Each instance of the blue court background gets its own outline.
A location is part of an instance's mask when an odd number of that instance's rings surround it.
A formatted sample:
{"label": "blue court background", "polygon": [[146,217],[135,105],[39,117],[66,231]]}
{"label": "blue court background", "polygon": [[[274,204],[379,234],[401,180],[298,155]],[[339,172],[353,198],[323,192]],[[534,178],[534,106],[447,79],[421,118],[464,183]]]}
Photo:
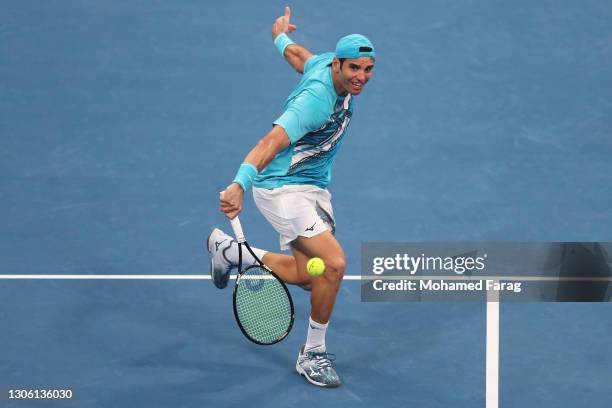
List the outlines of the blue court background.
{"label": "blue court background", "polygon": [[[298,78],[271,46],[270,26],[286,5],[280,2],[196,1],[3,1],[0,16],[0,274],[206,274],[208,270],[202,243],[213,224],[228,228],[215,202],[250,147],[267,131]],[[332,186],[339,238],[348,252],[348,274],[359,274],[359,244],[366,241],[612,241],[612,73],[612,8],[602,1],[441,1],[330,2],[316,1],[292,3],[297,32],[291,37],[318,53],[332,50],[338,37],[356,31],[370,36],[378,51],[374,77],[358,100],[352,126],[335,165]],[[292,288],[297,306],[296,327],[286,342],[266,349],[248,343],[234,325],[229,290],[219,291],[206,281],[0,281],[0,286],[0,387],[63,387],[73,389],[78,400],[64,406],[111,407],[283,405],[331,407],[358,406],[483,407],[485,308],[483,304],[362,304],[357,283],[344,282],[327,340],[346,385],[335,391],[308,386],[294,371],[295,356],[305,337],[308,295]],[[530,304],[501,304],[500,407],[608,407],[610,403],[610,304]],[[258,246],[277,250],[277,237],[248,199],[242,220],[249,239]],[[8,407],[40,406],[41,403],[1,401]]]}

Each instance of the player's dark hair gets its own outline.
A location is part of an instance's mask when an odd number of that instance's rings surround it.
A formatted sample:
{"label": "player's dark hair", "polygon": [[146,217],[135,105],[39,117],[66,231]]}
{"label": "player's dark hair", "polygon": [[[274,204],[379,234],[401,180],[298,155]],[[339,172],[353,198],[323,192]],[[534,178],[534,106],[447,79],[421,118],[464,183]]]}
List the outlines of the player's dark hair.
{"label": "player's dark hair", "polygon": [[341,69],[343,65],[343,64],[346,59],[347,58],[339,58],[340,66]]}

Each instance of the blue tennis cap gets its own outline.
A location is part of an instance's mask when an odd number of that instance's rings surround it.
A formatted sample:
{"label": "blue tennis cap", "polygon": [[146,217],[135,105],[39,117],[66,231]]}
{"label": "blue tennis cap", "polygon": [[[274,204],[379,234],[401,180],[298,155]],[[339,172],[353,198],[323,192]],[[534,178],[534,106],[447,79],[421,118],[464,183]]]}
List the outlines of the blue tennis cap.
{"label": "blue tennis cap", "polygon": [[340,39],[336,46],[335,54],[337,58],[345,58],[354,59],[362,57],[370,57],[375,60],[375,53],[374,46],[368,38],[360,34],[350,34]]}

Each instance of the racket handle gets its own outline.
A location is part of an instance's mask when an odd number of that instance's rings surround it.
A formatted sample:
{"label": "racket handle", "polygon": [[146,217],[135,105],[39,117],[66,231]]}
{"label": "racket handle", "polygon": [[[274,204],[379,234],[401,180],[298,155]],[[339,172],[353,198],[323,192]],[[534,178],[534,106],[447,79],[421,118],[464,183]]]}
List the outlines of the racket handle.
{"label": "racket handle", "polygon": [[243,243],[246,241],[245,238],[240,221],[238,216],[234,217],[236,218],[230,220],[231,225],[233,229],[235,237],[238,243]]}

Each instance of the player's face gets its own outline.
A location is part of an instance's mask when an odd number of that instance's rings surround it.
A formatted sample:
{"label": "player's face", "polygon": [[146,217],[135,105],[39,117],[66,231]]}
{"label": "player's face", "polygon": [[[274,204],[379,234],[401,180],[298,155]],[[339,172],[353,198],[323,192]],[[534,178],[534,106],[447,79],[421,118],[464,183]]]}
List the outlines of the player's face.
{"label": "player's face", "polygon": [[338,79],[342,88],[348,93],[354,95],[358,95],[362,90],[366,83],[370,80],[374,66],[374,61],[368,57],[362,57],[355,59],[346,59],[340,68],[340,63],[337,59],[336,61],[338,72]]}

